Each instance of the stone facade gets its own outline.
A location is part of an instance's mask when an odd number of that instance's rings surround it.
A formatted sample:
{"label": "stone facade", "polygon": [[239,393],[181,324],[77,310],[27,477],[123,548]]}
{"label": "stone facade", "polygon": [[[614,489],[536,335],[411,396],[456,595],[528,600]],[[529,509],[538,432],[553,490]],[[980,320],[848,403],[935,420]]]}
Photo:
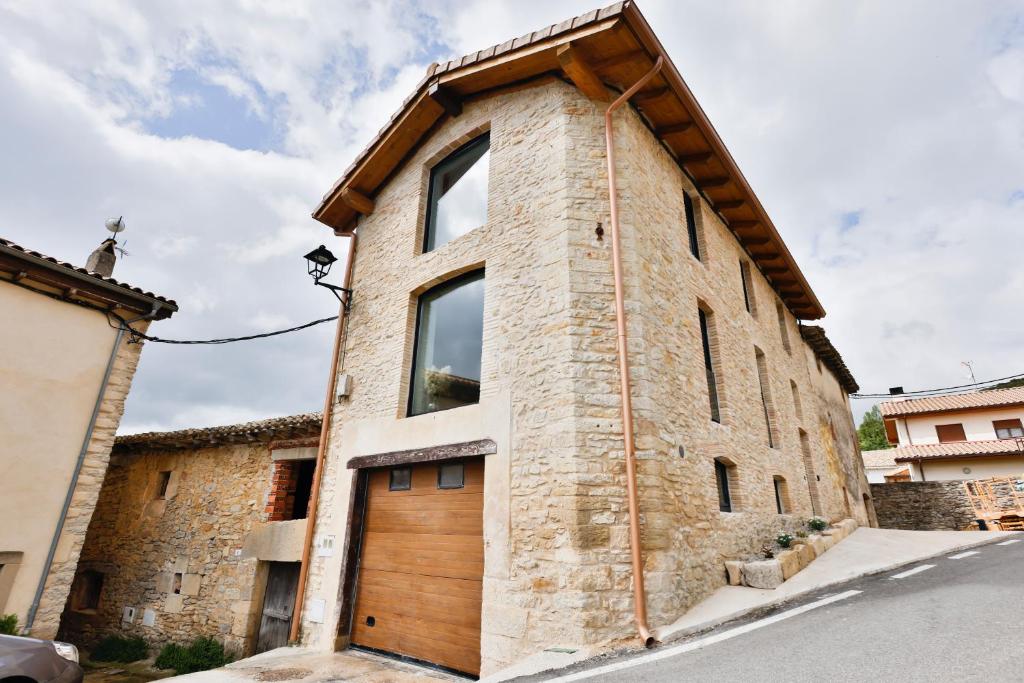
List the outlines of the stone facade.
{"label": "stone facade", "polygon": [[[296,449],[274,450],[274,430],[256,428],[249,437],[224,438],[222,433],[206,439],[207,445],[174,444],[167,434],[142,435],[153,442],[140,444],[136,437],[122,437],[114,451],[78,564],[78,573],[99,572],[103,580],[97,608],[81,610],[70,600],[61,620],[61,638],[88,648],[105,634],[137,635],[154,644],[189,642],[200,635],[211,636],[239,655],[253,652],[266,580],[265,561],[298,561],[305,521],[269,521],[268,507],[274,487],[273,477],[277,464],[300,462],[284,458]],[[310,415],[299,429],[315,435],[319,429],[319,415]],[[124,608],[134,608],[134,618],[125,619]],[[229,442],[216,444],[218,437]]]}
{"label": "stone facade", "polygon": [[[360,220],[353,276],[354,299],[340,371],[352,376],[352,395],[335,405],[316,534],[345,537],[352,478],[345,461],[360,455],[486,438],[497,443],[497,453],[486,457],[482,649],[483,675],[550,646],[594,644],[631,636],[633,600],[618,380],[610,243],[595,230],[609,221],[602,109],[562,80],[542,79],[465,103],[461,116],[446,121],[410,157],[375,198],[376,211]],[[739,268],[745,252],[631,108],[616,117],[624,259],[645,569],[652,626],[668,624],[725,582],[724,560],[748,555],[781,530],[817,512],[834,520],[851,517],[867,525],[870,506],[846,392],[802,340],[796,319],[785,309],[786,349],[776,314],[777,294],[756,268],[751,269],[758,316],[745,311]],[[418,294],[440,281],[482,266],[486,268],[480,404],[411,418],[404,418]],[[429,253],[420,253],[429,167],[485,129],[491,133],[487,224]],[[303,642],[326,649],[345,643],[346,629],[340,626],[342,556],[312,558],[307,596],[336,607],[323,624],[304,621]],[[723,416],[721,425],[710,420],[697,307],[709,312]],[[736,513],[719,513],[713,462],[721,457],[733,465]],[[699,213],[703,260],[693,258],[687,242],[682,191],[691,192]],[[774,447],[769,447],[758,381],[758,356],[766,374]],[[783,477],[787,515],[776,514],[773,482]]]}
{"label": "stone facade", "polygon": [[871,484],[871,491],[878,519],[878,527],[887,528],[917,530],[960,530],[975,527],[976,516],[964,491],[962,481],[937,481],[932,482],[907,482]]}

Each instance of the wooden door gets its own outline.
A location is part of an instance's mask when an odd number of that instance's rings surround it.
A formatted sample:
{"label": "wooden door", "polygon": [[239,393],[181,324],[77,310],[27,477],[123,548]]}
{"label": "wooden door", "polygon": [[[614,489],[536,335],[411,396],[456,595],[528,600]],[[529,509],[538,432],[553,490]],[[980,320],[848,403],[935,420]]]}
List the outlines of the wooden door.
{"label": "wooden door", "polygon": [[259,633],[255,652],[259,653],[287,645],[293,612],[301,562],[270,562]]}
{"label": "wooden door", "polygon": [[[483,566],[483,458],[369,471],[360,565],[351,636],[353,644],[401,655],[478,676],[480,667],[480,632]],[[461,471],[461,486],[456,476]]]}

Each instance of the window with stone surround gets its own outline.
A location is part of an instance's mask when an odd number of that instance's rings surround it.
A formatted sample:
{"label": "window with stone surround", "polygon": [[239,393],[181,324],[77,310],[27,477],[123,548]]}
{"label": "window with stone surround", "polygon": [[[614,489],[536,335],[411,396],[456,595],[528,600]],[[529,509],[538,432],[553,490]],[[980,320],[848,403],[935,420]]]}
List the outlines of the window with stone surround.
{"label": "window with stone surround", "polygon": [[407,415],[412,416],[479,403],[482,351],[484,292],[484,270],[478,270],[444,282],[420,295],[418,303]]}
{"label": "window with stone surround", "polygon": [[757,309],[751,276],[750,261],[740,260],[740,267],[741,283],[744,300],[745,308],[753,317],[757,318]]}
{"label": "window with stone surround", "polygon": [[776,306],[780,335],[784,349],[788,354],[792,354],[785,312],[785,309],[782,303],[777,301]]}
{"label": "window with stone surround", "polygon": [[798,421],[802,421],[803,417],[802,409],[802,405],[797,385],[794,380],[790,380],[790,384],[795,414]]}
{"label": "window with stone surround", "polygon": [[315,459],[275,460],[270,490],[266,510],[269,521],[285,521],[303,519],[307,517],[316,464]]}
{"label": "window with stone surround", "polygon": [[72,582],[70,601],[71,610],[79,612],[95,612],[99,607],[104,577],[103,573],[95,570],[87,569],[80,572]]}
{"label": "window with stone surround", "polygon": [[714,466],[719,506],[720,512],[733,512],[733,504],[730,478],[730,470],[736,469],[721,459],[714,459]]}
{"label": "window with stone surround", "polygon": [[690,251],[695,258],[700,261],[704,261],[706,253],[703,243],[703,227],[700,212],[699,200],[694,200],[689,193],[684,190],[683,195],[685,220]]}
{"label": "window with stone surround", "polygon": [[719,395],[720,380],[716,371],[717,365],[717,346],[713,342],[713,315],[701,305],[698,308],[698,315],[709,402],[710,418],[713,422],[722,423]]}
{"label": "window with stone surround", "polygon": [[788,487],[785,478],[776,474],[773,478],[773,486],[775,498],[776,508],[778,514],[786,514],[792,511],[792,507],[789,498]]}
{"label": "window with stone surround", "polygon": [[775,412],[770,389],[765,354],[755,346],[755,359],[761,400],[769,447],[774,448],[778,446],[778,438],[775,432]]}
{"label": "window with stone surround", "polygon": [[450,241],[485,224],[487,219],[489,156],[490,136],[488,132],[469,142],[451,154],[432,168],[430,174],[426,223],[422,251],[428,252],[438,248]]}
{"label": "window with stone surround", "polygon": [[171,471],[160,471],[157,478],[156,497],[158,499],[166,499],[171,475]]}

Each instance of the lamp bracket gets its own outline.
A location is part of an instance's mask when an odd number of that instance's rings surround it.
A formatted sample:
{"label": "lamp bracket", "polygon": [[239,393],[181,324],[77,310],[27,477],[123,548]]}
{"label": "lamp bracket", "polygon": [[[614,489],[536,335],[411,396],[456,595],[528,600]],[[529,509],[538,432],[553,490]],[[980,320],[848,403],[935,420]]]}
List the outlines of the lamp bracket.
{"label": "lamp bracket", "polygon": [[[342,287],[321,281],[320,279],[315,279],[315,284],[322,287],[329,289],[343,305],[346,312],[350,310],[352,294],[352,289]],[[339,294],[341,291],[345,294],[344,298]]]}

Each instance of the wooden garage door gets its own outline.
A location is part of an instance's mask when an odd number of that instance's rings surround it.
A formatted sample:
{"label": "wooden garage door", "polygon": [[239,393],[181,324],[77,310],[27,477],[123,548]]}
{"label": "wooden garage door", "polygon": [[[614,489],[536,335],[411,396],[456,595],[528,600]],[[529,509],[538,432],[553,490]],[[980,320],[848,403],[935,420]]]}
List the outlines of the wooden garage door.
{"label": "wooden garage door", "polygon": [[352,636],[354,644],[399,654],[478,676],[480,665],[480,634],[483,561],[483,459],[472,459],[369,471],[359,576],[357,584]]}

